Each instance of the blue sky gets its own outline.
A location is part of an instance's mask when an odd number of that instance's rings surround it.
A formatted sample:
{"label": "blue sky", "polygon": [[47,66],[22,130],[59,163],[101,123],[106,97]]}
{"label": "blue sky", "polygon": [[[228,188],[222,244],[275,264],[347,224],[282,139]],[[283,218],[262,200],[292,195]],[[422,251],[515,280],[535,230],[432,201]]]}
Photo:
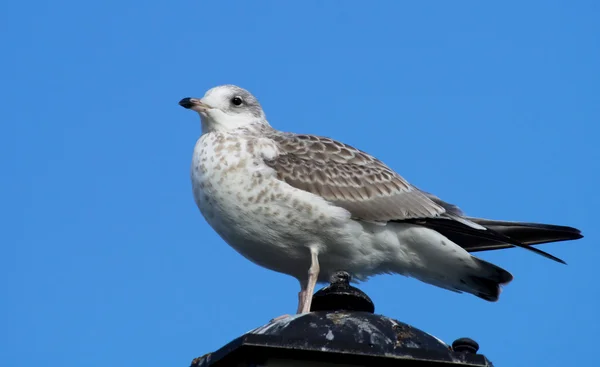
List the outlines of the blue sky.
{"label": "blue sky", "polygon": [[206,225],[191,197],[189,170],[192,148],[200,132],[198,117],[176,105],[183,96],[201,96],[213,86],[230,82],[247,88],[260,99],[272,125],[283,130],[331,136],[376,155],[416,185],[462,207],[469,215],[577,226],[587,238],[542,247],[568,262],[566,267],[519,249],[479,254],[510,271],[515,277],[496,304],[446,291],[400,276],[379,276],[360,287],[376,302],[376,312],[410,323],[449,342],[465,335],[479,341],[483,353],[499,366],[598,364],[595,348],[600,331],[598,269],[600,229],[595,218],[599,204],[600,32],[600,3],[595,1],[465,2],[249,1],[48,1],[4,2],[0,14],[0,80],[2,221],[0,273],[4,301],[0,302],[0,358],[5,366],[46,365],[64,366],[187,365],[192,358],[213,350],[275,316],[295,311],[298,287],[295,279],[260,268],[235,253]]}

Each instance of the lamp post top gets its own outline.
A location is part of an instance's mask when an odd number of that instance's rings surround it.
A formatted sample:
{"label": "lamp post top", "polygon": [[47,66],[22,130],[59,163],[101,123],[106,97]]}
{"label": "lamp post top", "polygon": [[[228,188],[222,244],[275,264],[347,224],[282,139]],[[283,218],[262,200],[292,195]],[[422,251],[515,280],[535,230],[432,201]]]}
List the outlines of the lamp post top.
{"label": "lamp post top", "polygon": [[226,345],[217,351],[195,359],[192,363],[192,367],[224,366],[247,361],[249,365],[263,363],[270,359],[297,361],[301,360],[310,361],[345,363],[349,365],[384,366],[402,361],[415,366],[448,366],[453,365],[492,366],[485,356],[476,353],[479,347],[473,340],[466,338],[457,339],[451,347],[439,339],[412,326],[382,315],[374,315],[374,304],[366,294],[350,284],[350,276],[344,272],[338,272],[332,279],[331,284],[315,293],[310,313],[294,315],[274,321],[250,331]]}

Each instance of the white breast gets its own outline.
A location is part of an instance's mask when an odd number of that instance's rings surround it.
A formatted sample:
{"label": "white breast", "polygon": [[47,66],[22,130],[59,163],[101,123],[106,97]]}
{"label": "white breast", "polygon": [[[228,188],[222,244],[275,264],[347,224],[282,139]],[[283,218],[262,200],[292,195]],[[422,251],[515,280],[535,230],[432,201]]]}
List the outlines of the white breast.
{"label": "white breast", "polygon": [[[201,212],[213,229],[231,246],[248,259],[264,267],[289,274],[304,276],[309,266],[309,255],[308,246],[338,237],[349,220],[349,214],[343,209],[332,206],[321,198],[310,193],[293,188],[277,178],[273,169],[264,164],[264,159],[273,158],[278,154],[276,145],[268,139],[256,137],[214,132],[201,136],[195,147],[191,170],[194,197]],[[331,227],[331,234],[323,230]]]}
{"label": "white breast", "polygon": [[223,236],[229,227],[247,223],[248,219],[245,215],[247,210],[248,204],[252,204],[252,198],[259,194],[260,188],[266,177],[273,175],[261,165],[250,146],[254,144],[248,140],[230,134],[216,133],[209,133],[202,136],[198,141],[194,150],[191,171],[194,197],[199,208],[206,220]]}

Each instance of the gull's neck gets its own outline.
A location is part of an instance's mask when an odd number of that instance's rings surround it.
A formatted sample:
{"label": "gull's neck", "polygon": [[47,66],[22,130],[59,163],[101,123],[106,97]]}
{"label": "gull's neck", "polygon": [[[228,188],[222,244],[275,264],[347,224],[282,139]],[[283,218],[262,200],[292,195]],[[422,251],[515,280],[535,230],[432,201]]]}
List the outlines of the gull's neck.
{"label": "gull's neck", "polygon": [[209,120],[205,118],[201,118],[201,123],[202,135],[214,132],[231,132],[258,133],[262,133],[273,129],[265,118],[249,119],[237,119],[233,118],[226,121],[219,121]]}

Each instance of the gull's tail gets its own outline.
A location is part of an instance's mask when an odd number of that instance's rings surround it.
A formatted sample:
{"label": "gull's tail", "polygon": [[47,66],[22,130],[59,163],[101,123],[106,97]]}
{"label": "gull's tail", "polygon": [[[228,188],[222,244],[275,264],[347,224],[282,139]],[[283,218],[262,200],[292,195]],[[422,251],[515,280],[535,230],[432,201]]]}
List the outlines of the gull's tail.
{"label": "gull's tail", "polygon": [[[423,273],[412,272],[410,275],[423,281],[440,287],[459,292],[467,292],[488,301],[497,301],[501,290],[501,286],[510,282],[513,278],[510,273],[499,267],[468,254],[470,252],[517,247],[523,248],[559,262],[564,263],[561,259],[532,246],[545,243],[579,239],[583,237],[579,230],[571,227],[543,224],[499,221],[461,216],[451,213],[446,217],[403,220],[433,231],[429,232],[419,232],[420,236],[412,236],[421,240],[418,247],[427,254],[430,265],[427,272]],[[441,235],[455,246],[454,256],[462,253],[476,263],[469,266],[459,266],[455,263],[451,265],[452,257],[447,259],[443,257],[443,251],[433,252],[427,245],[441,241],[434,234]],[[440,278],[432,275],[441,270],[451,277]],[[461,262],[465,263],[467,257],[461,257]],[[451,272],[445,271],[449,267],[453,267]],[[432,256],[437,253],[438,257]],[[441,244],[445,243],[443,238]]]}
{"label": "gull's tail", "polygon": [[465,278],[461,279],[465,286],[464,290],[478,297],[491,302],[497,301],[501,292],[501,285],[505,285],[512,281],[513,277],[509,272],[495,265],[480,259],[473,257],[473,260],[479,265],[479,271],[475,274],[468,274]]}

